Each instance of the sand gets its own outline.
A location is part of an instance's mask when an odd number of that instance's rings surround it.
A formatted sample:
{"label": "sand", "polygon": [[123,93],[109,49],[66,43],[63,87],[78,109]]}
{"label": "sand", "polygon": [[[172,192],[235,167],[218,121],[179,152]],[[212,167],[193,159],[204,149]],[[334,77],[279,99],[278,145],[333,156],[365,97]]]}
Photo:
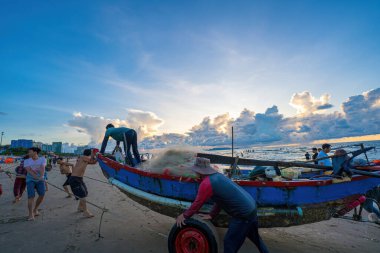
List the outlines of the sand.
{"label": "sand", "polygon": [[[72,199],[66,199],[65,193],[50,187],[41,211],[41,215],[33,222],[26,221],[27,211],[26,194],[18,204],[12,204],[13,197],[12,192],[13,183],[1,172],[0,182],[3,186],[3,194],[0,198],[0,253],[36,252],[40,253],[81,252],[99,253],[104,252],[167,252],[167,236],[174,223],[174,219],[152,211],[132,201],[114,187],[93,180],[85,179],[90,193],[89,200],[101,206],[107,207],[111,211],[104,214],[101,233],[104,238],[98,240],[98,229],[101,212],[93,207],[89,207],[96,217],[91,219],[82,218],[81,214],[76,213],[77,202]],[[380,252],[380,226],[370,223],[361,223],[340,219],[333,219],[324,222],[288,228],[282,228],[260,229],[260,233],[267,244],[270,252],[346,252]],[[66,178],[58,172],[57,168],[49,173],[49,182],[61,186]],[[98,166],[94,165],[89,168],[86,175],[100,180],[106,181]],[[256,247],[247,239],[240,252],[257,252]],[[226,229],[218,229],[221,237],[225,234]]]}

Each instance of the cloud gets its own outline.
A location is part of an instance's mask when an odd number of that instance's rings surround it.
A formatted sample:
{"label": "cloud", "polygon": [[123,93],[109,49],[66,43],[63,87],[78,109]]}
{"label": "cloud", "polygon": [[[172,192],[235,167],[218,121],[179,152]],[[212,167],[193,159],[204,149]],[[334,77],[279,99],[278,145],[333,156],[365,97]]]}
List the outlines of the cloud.
{"label": "cloud", "polygon": [[353,131],[360,131],[364,134],[368,134],[379,133],[380,125],[380,88],[372,90],[363,93],[363,94],[350,97],[342,105],[342,109],[344,113],[345,118],[348,124],[352,127]]}
{"label": "cloud", "polygon": [[323,95],[318,99],[312,96],[313,95],[309,92],[305,91],[300,93],[295,93],[292,97],[290,101],[290,105],[296,109],[298,114],[307,115],[315,113],[322,110],[329,109],[333,107],[333,105],[329,103],[330,97],[330,95],[326,94]]}
{"label": "cloud", "polygon": [[329,94],[323,95],[318,99],[314,98],[310,92],[295,93],[291,99],[291,103],[297,110],[298,114],[292,117],[286,117],[280,113],[276,105],[266,109],[264,113],[257,113],[246,108],[242,110],[238,117],[233,118],[227,113],[221,114],[215,117],[204,117],[200,123],[192,127],[184,134],[167,133],[157,136],[158,128],[163,124],[163,120],[153,113],[139,110],[128,110],[126,119],[107,119],[103,117],[87,115],[76,113],[73,119],[69,121],[69,125],[91,136],[92,143],[99,143],[103,137],[105,125],[112,122],[115,126],[127,126],[137,130],[141,139],[140,145],[146,148],[157,148],[169,146],[188,145],[206,146],[229,145],[231,141],[231,127],[234,126],[234,137],[237,145],[251,145],[257,143],[282,143],[309,142],[315,140],[367,135],[380,133],[380,87],[347,99],[341,106],[341,110],[330,113],[321,113],[320,111],[331,107]]}
{"label": "cloud", "polygon": [[104,136],[105,128],[107,124],[111,123],[118,127],[122,126],[132,128],[136,130],[140,139],[157,134],[158,127],[163,123],[163,120],[157,117],[154,113],[140,110],[131,109],[127,111],[126,119],[109,119],[99,116],[95,116],[91,115],[83,114],[79,112],[73,114],[74,118],[68,121],[68,126],[74,127],[78,132],[86,134],[90,136],[91,144],[94,145],[99,144],[102,140]]}
{"label": "cloud", "polygon": [[0,111],[0,116],[4,116],[9,115],[7,113],[3,112]]}
{"label": "cloud", "polygon": [[[380,88],[349,98],[341,105],[342,112],[324,113],[316,113],[323,109],[331,108],[331,104],[329,104],[330,96],[325,94],[317,100],[308,92],[296,93],[291,100],[291,104],[297,109],[298,113],[295,117],[285,117],[280,113],[276,105],[269,108],[263,113],[256,113],[248,109],[244,109],[236,119],[231,118],[228,113],[220,115],[214,118],[206,117],[197,125],[193,126],[187,134],[179,136],[176,134],[174,143],[178,143],[178,139],[183,143],[194,145],[212,146],[217,145],[229,145],[231,141],[231,126],[234,126],[234,135],[236,144],[241,145],[249,145],[257,143],[271,143],[275,142],[282,143],[309,142],[314,140],[356,136],[380,133]],[[149,143],[149,147],[154,147],[155,141],[161,139],[155,136],[145,139],[142,143]],[[162,147],[164,143],[171,144],[171,134],[164,135],[165,142],[161,141],[159,147]]]}

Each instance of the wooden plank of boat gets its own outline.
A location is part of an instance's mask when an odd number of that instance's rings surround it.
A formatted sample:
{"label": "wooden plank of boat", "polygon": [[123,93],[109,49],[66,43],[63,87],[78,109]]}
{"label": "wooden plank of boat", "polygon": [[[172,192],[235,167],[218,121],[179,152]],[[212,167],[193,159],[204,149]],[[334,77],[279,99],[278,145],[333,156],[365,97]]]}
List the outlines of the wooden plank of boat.
{"label": "wooden plank of boat", "polygon": [[[248,166],[263,166],[286,167],[297,167],[310,168],[326,170],[331,169],[333,168],[330,166],[325,166],[307,163],[299,162],[295,162],[275,161],[263,160],[249,159],[239,158],[237,165]],[[210,159],[210,162],[214,164],[234,164],[236,158],[235,157],[231,157],[219,155],[202,153],[198,153],[196,156]]]}
{"label": "wooden plank of boat", "polygon": [[372,177],[380,178],[380,174],[373,172],[369,172],[355,169],[351,169],[352,172],[356,174],[367,176]]}

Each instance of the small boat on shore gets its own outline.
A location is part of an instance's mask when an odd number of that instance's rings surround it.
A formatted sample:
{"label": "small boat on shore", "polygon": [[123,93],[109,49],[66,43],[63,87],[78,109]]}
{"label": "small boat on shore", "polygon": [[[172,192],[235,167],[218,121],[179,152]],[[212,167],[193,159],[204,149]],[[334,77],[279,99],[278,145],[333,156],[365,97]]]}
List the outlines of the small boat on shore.
{"label": "small boat on shore", "polygon": [[[283,227],[306,224],[330,219],[336,212],[366,193],[380,184],[380,171],[375,169],[368,172],[365,167],[354,169],[355,172],[349,180],[339,180],[330,176],[314,177],[291,180],[275,181],[258,181],[234,179],[234,181],[245,189],[256,201],[259,207],[258,211],[260,227]],[[103,173],[110,183],[118,188],[132,199],[152,210],[171,217],[175,217],[191,205],[196,196],[199,184],[195,179],[149,172],[121,164],[99,153],[98,160]],[[267,165],[281,167],[301,167],[321,169],[328,166],[320,166],[312,164],[291,162],[269,161],[246,159],[240,159],[236,164],[245,166],[256,165]],[[209,154],[198,154],[198,156],[207,157],[215,164],[233,164],[234,158]],[[217,226],[226,226],[228,221],[227,215],[220,215],[213,223]],[[213,203],[203,206],[203,211],[207,212]]]}

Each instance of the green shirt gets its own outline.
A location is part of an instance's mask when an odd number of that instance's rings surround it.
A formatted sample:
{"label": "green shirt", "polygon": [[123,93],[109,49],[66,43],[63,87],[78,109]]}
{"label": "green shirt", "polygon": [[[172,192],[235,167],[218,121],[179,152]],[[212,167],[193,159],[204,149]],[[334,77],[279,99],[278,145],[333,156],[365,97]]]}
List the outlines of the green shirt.
{"label": "green shirt", "polygon": [[118,128],[110,128],[106,130],[105,134],[105,138],[107,138],[112,137],[114,140],[119,141],[124,141],[124,134],[132,129],[124,127],[120,127]]}

